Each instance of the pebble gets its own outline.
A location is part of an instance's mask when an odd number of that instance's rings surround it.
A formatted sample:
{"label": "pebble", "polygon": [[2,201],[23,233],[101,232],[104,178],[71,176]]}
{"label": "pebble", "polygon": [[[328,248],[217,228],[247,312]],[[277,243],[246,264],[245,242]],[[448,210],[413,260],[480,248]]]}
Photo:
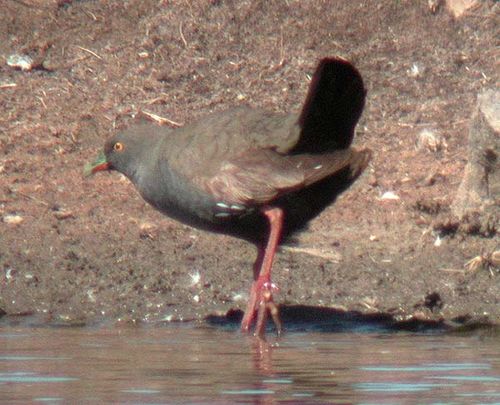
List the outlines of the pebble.
{"label": "pebble", "polygon": [[383,193],[381,197],[378,199],[383,200],[399,200],[400,198],[399,196],[392,191],[388,191],[384,193]]}
{"label": "pebble", "polygon": [[33,69],[34,62],[32,58],[31,57],[27,55],[17,54],[11,54],[7,59],[7,65],[21,70],[24,71],[29,71]]}
{"label": "pebble", "polygon": [[4,222],[8,224],[12,224],[16,225],[19,224],[24,221],[24,218],[22,216],[13,214],[8,214],[3,216],[3,222]]}
{"label": "pebble", "polygon": [[440,134],[433,130],[428,129],[424,129],[418,134],[417,143],[417,149],[421,150],[424,149],[428,149],[429,151],[436,152],[443,149],[446,150],[447,148],[447,144],[444,138]]}
{"label": "pebble", "polygon": [[74,217],[74,215],[72,211],[63,208],[59,208],[53,212],[53,215],[59,220],[63,220],[65,219]]}

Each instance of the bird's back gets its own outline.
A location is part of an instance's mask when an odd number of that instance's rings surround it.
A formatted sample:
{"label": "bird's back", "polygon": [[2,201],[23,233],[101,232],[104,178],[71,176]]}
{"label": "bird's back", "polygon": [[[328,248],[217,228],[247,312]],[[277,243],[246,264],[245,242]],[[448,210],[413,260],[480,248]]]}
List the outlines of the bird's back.
{"label": "bird's back", "polygon": [[294,115],[281,114],[248,107],[237,107],[221,112],[213,113],[181,128],[175,130],[164,142],[162,153],[172,168],[180,173],[189,173],[191,177],[203,176],[208,177],[215,174],[219,168],[220,162],[248,151],[255,151],[272,149],[282,153],[286,153],[295,146],[300,136],[300,129],[297,124],[298,116]]}

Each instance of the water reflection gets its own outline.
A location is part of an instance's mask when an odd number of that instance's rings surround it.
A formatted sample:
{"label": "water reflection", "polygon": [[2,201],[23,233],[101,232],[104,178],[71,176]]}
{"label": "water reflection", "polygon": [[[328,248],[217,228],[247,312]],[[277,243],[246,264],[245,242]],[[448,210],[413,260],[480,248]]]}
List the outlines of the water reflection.
{"label": "water reflection", "polygon": [[272,337],[265,341],[241,335],[238,331],[188,325],[155,327],[105,328],[81,328],[25,327],[4,325],[0,330],[0,402],[74,403],[78,402],[139,404],[162,403],[273,404],[362,403],[366,404],[407,403],[462,403],[466,402],[497,403],[500,396],[500,342],[498,338],[484,338],[433,334],[341,333],[289,332],[279,339]]}

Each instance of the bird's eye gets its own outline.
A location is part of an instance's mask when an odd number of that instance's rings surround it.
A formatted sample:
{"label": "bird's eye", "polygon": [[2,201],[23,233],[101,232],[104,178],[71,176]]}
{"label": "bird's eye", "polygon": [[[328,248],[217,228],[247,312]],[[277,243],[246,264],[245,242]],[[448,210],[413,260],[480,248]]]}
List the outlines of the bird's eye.
{"label": "bird's eye", "polygon": [[124,148],[124,144],[120,142],[116,142],[113,146],[113,150],[117,152],[121,152]]}

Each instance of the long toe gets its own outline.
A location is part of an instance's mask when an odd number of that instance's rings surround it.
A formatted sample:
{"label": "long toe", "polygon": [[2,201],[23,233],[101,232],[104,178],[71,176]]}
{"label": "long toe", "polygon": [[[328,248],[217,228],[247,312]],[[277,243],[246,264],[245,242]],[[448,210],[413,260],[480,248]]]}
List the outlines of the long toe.
{"label": "long toe", "polygon": [[252,284],[250,299],[241,324],[241,330],[244,332],[249,332],[253,322],[255,321],[255,336],[264,337],[268,317],[271,316],[276,328],[277,334],[280,335],[282,331],[282,323],[279,316],[279,309],[273,298],[273,291],[279,290],[273,283],[269,282],[262,283],[260,279]]}

